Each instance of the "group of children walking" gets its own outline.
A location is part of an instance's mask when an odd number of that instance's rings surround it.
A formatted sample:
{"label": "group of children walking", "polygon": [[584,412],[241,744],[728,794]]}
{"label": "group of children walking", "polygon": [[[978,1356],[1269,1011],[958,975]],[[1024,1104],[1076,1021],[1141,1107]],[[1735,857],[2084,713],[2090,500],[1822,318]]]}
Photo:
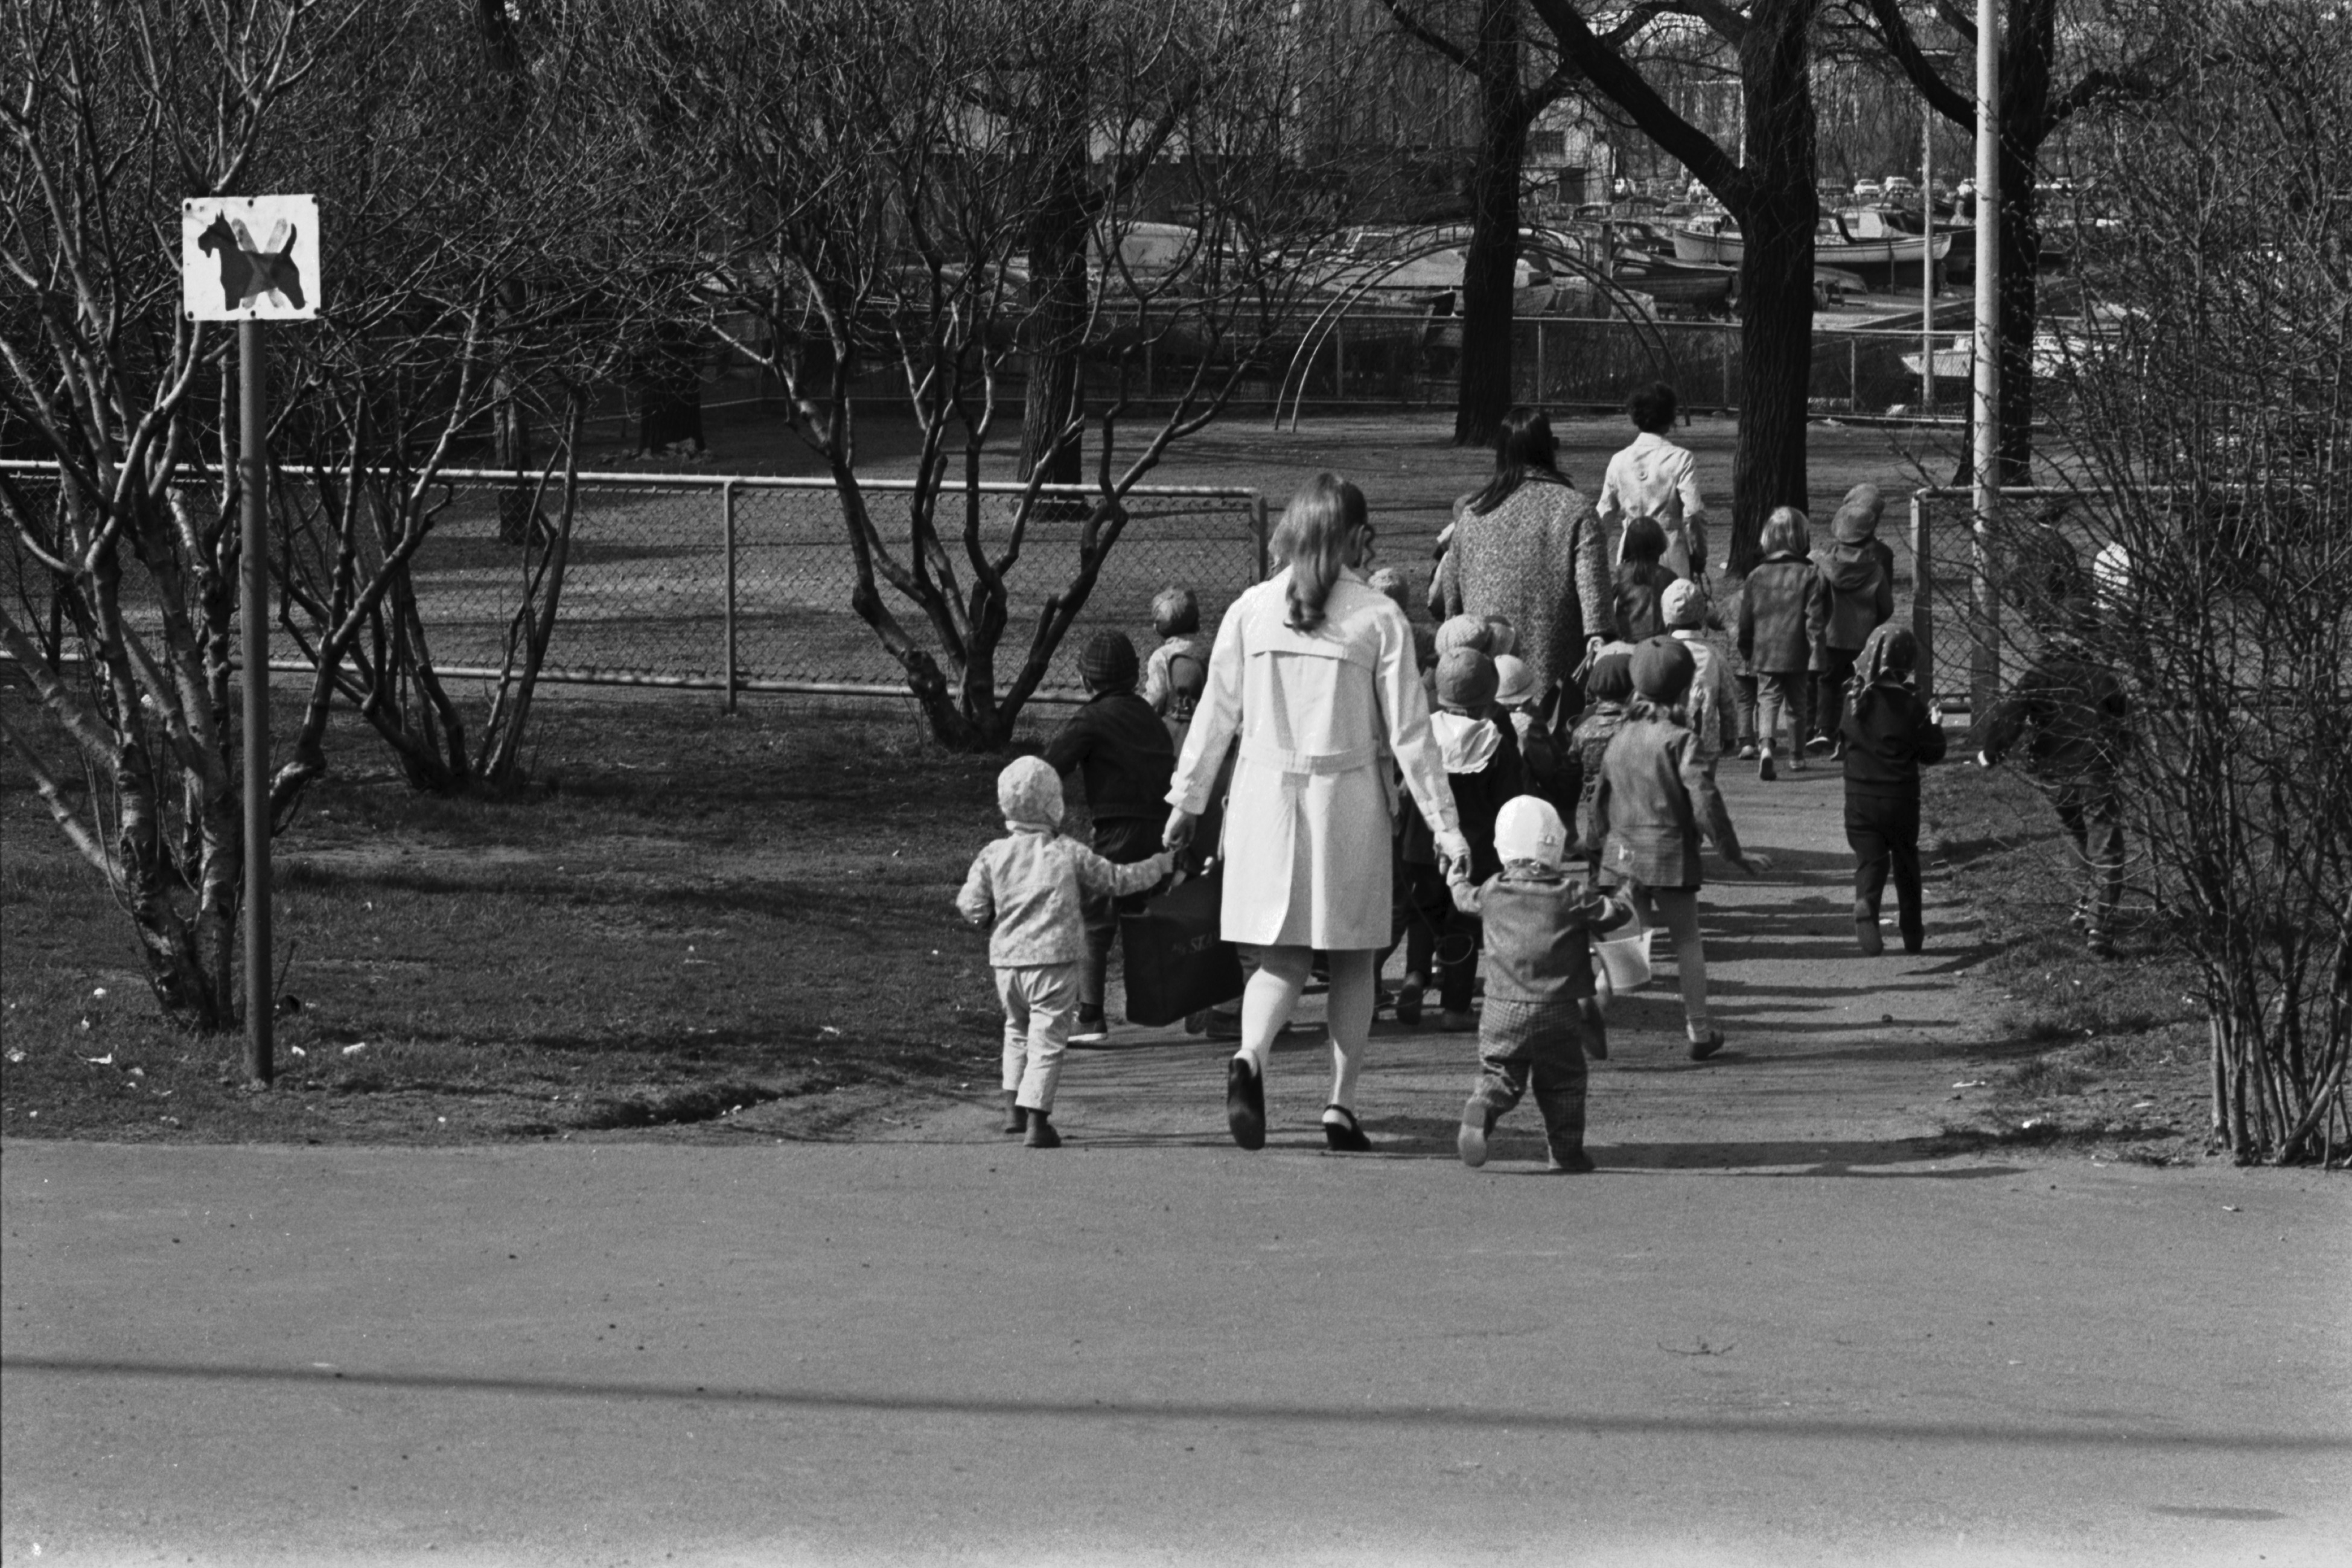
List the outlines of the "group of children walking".
{"label": "group of children walking", "polygon": [[[1847,493],[1817,560],[1804,512],[1783,506],[1766,523],[1760,561],[1716,600],[1705,585],[1706,545],[1687,453],[1666,438],[1674,405],[1652,389],[1633,411],[1643,435],[1612,466],[1602,510],[1624,514],[1611,584],[1616,624],[1560,694],[1536,691],[1507,620],[1463,614],[1413,628],[1432,721],[1469,856],[1447,865],[1410,799],[1402,805],[1393,927],[1407,954],[1402,984],[1381,999],[1402,1023],[1417,1024],[1433,986],[1441,1031],[1480,1033],[1481,1078],[1462,1115],[1457,1149],[1466,1165],[1483,1164],[1496,1121],[1532,1089],[1542,1113],[1552,1170],[1582,1172],[1587,1063],[1609,1052],[1592,943],[1634,921],[1672,932],[1694,1059],[1706,1060],[1724,1044],[1707,1012],[1696,899],[1700,837],[1751,872],[1766,863],[1742,851],[1714,779],[1724,756],[1755,761],[1762,781],[1807,767],[1807,752],[1843,764],[1847,837],[1856,855],[1854,926],[1860,951],[1878,954],[1883,890],[1894,880],[1904,949],[1922,946],[1918,769],[1944,756],[1940,711],[1911,689],[1916,646],[1891,618],[1893,555],[1875,537],[1882,501],[1872,485]],[[998,787],[1008,835],[980,853],[957,902],[967,920],[985,924],[1005,1015],[1003,1090],[1008,1132],[1024,1131],[1031,1147],[1057,1146],[1051,1105],[1065,1047],[1105,1037],[1104,968],[1121,905],[1131,909],[1177,868],[1160,839],[1175,755],[1209,670],[1193,595],[1171,587],[1152,602],[1157,645],[1142,662],[1124,633],[1097,632],[1079,658],[1088,699],[1037,757],[1008,765]],[[1059,836],[1063,774],[1081,776],[1093,824],[1090,847]],[[1412,616],[1405,579],[1386,568],[1368,580]],[[1215,826],[1205,822],[1193,842],[1215,854]],[[1485,1008],[1473,1010],[1483,951]]]}

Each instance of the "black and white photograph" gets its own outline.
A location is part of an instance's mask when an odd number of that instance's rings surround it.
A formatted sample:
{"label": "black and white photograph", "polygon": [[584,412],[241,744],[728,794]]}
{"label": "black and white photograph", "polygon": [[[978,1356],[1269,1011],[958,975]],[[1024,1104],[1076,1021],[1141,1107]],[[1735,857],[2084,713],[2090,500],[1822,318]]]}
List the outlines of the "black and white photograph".
{"label": "black and white photograph", "polygon": [[0,1563],[144,1568],[872,1567],[2352,1568],[2352,6],[2340,0],[8,0],[0,6]]}

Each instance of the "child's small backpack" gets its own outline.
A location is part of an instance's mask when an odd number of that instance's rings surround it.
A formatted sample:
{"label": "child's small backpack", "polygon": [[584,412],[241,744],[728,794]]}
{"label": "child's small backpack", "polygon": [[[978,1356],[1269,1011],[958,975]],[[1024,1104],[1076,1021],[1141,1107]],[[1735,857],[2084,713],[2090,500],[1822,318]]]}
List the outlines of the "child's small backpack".
{"label": "child's small backpack", "polygon": [[1206,662],[1192,650],[1187,649],[1171,654],[1167,664],[1169,689],[1168,707],[1165,717],[1172,730],[1189,724],[1205,688],[1207,670]]}

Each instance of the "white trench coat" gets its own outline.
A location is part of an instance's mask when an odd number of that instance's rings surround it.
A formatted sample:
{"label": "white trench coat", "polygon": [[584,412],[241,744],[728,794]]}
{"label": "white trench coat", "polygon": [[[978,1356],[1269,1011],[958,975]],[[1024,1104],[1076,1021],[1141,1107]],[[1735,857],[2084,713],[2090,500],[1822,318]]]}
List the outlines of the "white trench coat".
{"label": "white trench coat", "polygon": [[1222,936],[1251,945],[1304,945],[1329,951],[1381,948],[1391,941],[1392,835],[1395,805],[1391,758],[1433,829],[1458,829],[1451,792],[1431,730],[1409,623],[1398,606],[1349,571],[1332,585],[1322,627],[1304,634],[1286,626],[1288,568],[1243,594],[1224,615],[1168,798],[1172,805],[1197,815],[1207,805],[1230,741],[1239,732],[1239,752],[1224,821]]}

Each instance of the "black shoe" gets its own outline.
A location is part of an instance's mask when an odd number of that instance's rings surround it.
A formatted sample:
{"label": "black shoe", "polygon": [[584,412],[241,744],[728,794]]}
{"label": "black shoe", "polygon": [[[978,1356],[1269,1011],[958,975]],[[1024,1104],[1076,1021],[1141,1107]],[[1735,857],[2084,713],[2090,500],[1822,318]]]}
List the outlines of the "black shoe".
{"label": "black shoe", "polygon": [[1688,1046],[1688,1058],[1694,1061],[1705,1061],[1718,1052],[1726,1043],[1725,1036],[1719,1028],[1711,1028],[1704,1039],[1691,1041]]}
{"label": "black shoe", "polygon": [[1854,930],[1858,948],[1864,955],[1874,957],[1883,953],[1885,945],[1877,916],[1857,912],[1854,921]]}
{"label": "black shoe", "polygon": [[1265,1116],[1262,1077],[1245,1058],[1236,1057],[1228,1064],[1227,1110],[1230,1131],[1236,1145],[1244,1150],[1260,1150],[1265,1142]]}
{"label": "black shoe", "polygon": [[1027,1130],[1029,1113],[1026,1110],[1018,1106],[1016,1100],[1016,1091],[1006,1090],[1003,1094],[1006,1120],[1001,1131],[1008,1134],[1019,1134]]}
{"label": "black shoe", "polygon": [[[1334,1104],[1327,1107],[1322,1125],[1329,1151],[1337,1152],[1370,1152],[1372,1147],[1353,1113],[1345,1108]],[[1330,1114],[1336,1110],[1345,1120],[1344,1124],[1329,1121]]]}
{"label": "black shoe", "polygon": [[1578,1149],[1565,1153],[1556,1151],[1551,1152],[1548,1166],[1549,1171],[1554,1173],[1590,1173],[1596,1169],[1595,1163],[1583,1150]]}
{"label": "black shoe", "polygon": [[1410,1026],[1419,1025],[1423,1016],[1424,991],[1423,983],[1408,977],[1396,993],[1393,1010],[1398,1023]]}
{"label": "black shoe", "polygon": [[1034,1110],[1029,1113],[1025,1146],[1034,1149],[1055,1149],[1062,1146],[1062,1141],[1051,1123],[1047,1112]]}

